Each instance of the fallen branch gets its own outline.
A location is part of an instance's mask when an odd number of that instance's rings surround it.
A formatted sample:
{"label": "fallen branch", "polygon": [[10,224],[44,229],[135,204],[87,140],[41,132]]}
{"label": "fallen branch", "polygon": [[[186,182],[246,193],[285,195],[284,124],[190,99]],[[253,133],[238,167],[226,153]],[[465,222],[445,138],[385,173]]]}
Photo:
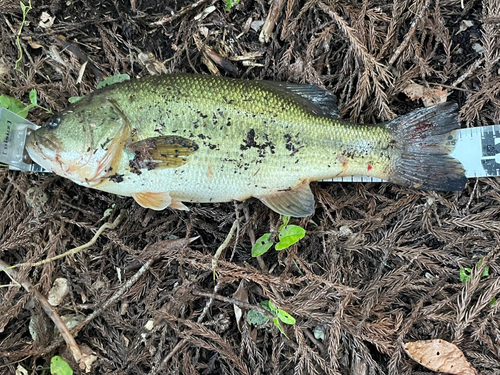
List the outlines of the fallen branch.
{"label": "fallen branch", "polygon": [[[166,365],[175,354],[187,344],[189,340],[185,337],[183,340],[179,341],[176,345],[162,361],[157,367],[152,369],[150,375],[155,375],[159,373]],[[201,323],[213,303],[214,298],[210,297],[205,306],[202,312],[198,318],[196,323]],[[217,293],[221,285],[218,281],[214,288],[214,293]],[[216,297],[216,294],[212,295]],[[192,293],[197,295],[194,292]]]}
{"label": "fallen branch", "polygon": [[0,259],[0,271],[4,271],[12,280],[23,287],[28,293],[32,293],[40,303],[43,309],[59,330],[63,339],[66,343],[76,362],[79,363],[82,358],[82,354],[74,338],[57,312],[54,307],[50,305],[45,297],[28,281],[20,281],[19,278],[18,272],[11,267],[6,263]]}
{"label": "fallen branch", "polygon": [[155,261],[152,259],[148,259],[144,265],[140,268],[136,274],[131,278],[110,298],[96,310],[80,323],[71,330],[71,334],[75,335],[87,324],[98,316],[102,314],[107,308],[115,302],[138,281],[138,280],[151,266]]}
{"label": "fallen branch", "polygon": [[216,278],[216,271],[218,259],[219,259],[224,249],[228,246],[231,239],[238,226],[239,222],[242,219],[236,219],[233,223],[229,233],[224,241],[219,247],[214,255],[212,259],[212,267],[214,279]]}
{"label": "fallen branch", "polygon": [[405,37],[403,41],[394,53],[389,61],[389,65],[392,65],[396,60],[404,49],[405,49],[416,30],[416,27],[420,21],[423,17],[426,11],[430,4],[430,0],[427,0],[418,13],[412,23],[408,32]]}
{"label": "fallen branch", "polygon": [[[121,288],[98,309],[91,314],[84,320],[72,329],[68,331],[65,325],[63,324],[70,337],[74,341],[73,337],[91,321],[104,312],[108,307],[119,299],[137,281],[151,266],[154,262],[153,258],[148,260],[131,279],[126,282]],[[63,338],[56,339],[52,344],[39,351],[31,351],[26,354],[28,355],[45,355],[54,350],[67,339],[63,336]],[[4,268],[4,272],[17,272],[11,269]],[[4,264],[0,259],[0,270],[2,270],[1,266]],[[62,334],[64,330],[58,327]],[[0,353],[2,355],[6,353]],[[53,308],[49,305],[52,310]]]}
{"label": "fallen branch", "polygon": [[284,0],[273,0],[272,4],[270,9],[266,20],[259,37],[259,41],[262,43],[268,43],[273,30],[280,14],[282,8],[284,4]]}
{"label": "fallen branch", "polygon": [[85,244],[70,250],[64,253],[41,261],[32,263],[30,262],[21,263],[14,266],[10,266],[8,269],[16,268],[21,267],[33,267],[45,264],[50,262],[67,256],[76,254],[82,250],[86,249],[93,245],[97,240],[104,230],[109,229],[115,229],[119,224],[126,216],[126,210],[122,210],[118,216],[113,223],[106,223],[101,226],[91,240]]}

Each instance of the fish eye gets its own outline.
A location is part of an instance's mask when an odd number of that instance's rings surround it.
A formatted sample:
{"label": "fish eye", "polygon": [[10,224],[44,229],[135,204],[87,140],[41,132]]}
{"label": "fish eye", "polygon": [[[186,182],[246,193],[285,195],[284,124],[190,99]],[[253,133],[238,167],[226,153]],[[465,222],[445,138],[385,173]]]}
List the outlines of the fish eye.
{"label": "fish eye", "polygon": [[56,129],[59,125],[61,121],[61,118],[58,116],[54,116],[47,121],[46,126],[47,128],[52,129]]}

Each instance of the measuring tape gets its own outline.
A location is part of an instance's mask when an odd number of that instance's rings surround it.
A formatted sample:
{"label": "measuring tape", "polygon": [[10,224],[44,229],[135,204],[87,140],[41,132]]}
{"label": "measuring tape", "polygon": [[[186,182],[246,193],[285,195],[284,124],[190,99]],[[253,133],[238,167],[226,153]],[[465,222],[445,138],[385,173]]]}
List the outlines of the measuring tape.
{"label": "measuring tape", "polygon": [[[500,176],[500,125],[491,125],[457,130],[457,140],[455,148],[451,155],[462,163],[468,178]],[[11,169],[38,172],[49,172],[31,161],[24,148],[26,138],[29,132],[36,130],[38,126],[18,116],[12,112],[0,107],[0,163],[6,163]],[[322,180],[329,182],[384,182],[380,179],[366,176],[349,176]]]}

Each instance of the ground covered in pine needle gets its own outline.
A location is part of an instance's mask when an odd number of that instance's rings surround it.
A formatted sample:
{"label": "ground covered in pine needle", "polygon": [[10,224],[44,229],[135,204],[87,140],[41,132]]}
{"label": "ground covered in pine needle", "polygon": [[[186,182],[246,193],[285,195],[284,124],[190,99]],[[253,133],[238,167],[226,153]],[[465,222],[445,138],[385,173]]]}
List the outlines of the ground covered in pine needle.
{"label": "ground covered in pine needle", "polygon": [[[252,242],[266,232],[275,233],[281,219],[256,199],[228,204],[191,204],[189,212],[169,210],[158,212],[142,208],[132,200],[84,188],[54,175],[17,173],[3,167],[0,171],[0,259],[4,266],[43,260],[89,242],[103,223],[117,221],[116,229],[105,229],[90,248],[45,264],[0,273],[0,373],[46,374],[53,356],[62,356],[77,374],[81,371],[74,358],[80,352],[91,374],[422,374],[432,373],[406,355],[403,343],[439,338],[455,344],[480,374],[500,374],[500,296],[500,183],[494,179],[471,179],[462,193],[422,192],[385,183],[315,183],[312,187],[317,202],[314,216],[291,222],[308,230],[304,240],[279,253],[273,249],[258,259],[251,257]],[[423,101],[457,101],[464,127],[500,123],[500,0],[397,0],[273,0],[244,0],[227,11],[224,1],[94,0],[35,0],[25,20],[17,0],[0,0],[0,92],[29,103],[29,90],[37,89],[39,104],[56,112],[69,105],[68,98],[92,92],[103,78],[125,72],[134,78],[164,72],[184,72],[318,84],[336,93],[342,117],[358,122],[371,123],[389,120],[423,106]],[[283,325],[284,335],[271,322],[258,326],[247,323],[246,315],[268,300],[297,319],[295,325]],[[69,346],[53,328],[58,316],[80,323],[75,341]],[[57,278],[66,279],[69,291],[60,304],[51,310],[43,303]],[[218,262],[215,281],[212,272],[212,257],[231,232],[235,229]],[[31,109],[28,119],[42,126],[50,115],[40,108]]]}

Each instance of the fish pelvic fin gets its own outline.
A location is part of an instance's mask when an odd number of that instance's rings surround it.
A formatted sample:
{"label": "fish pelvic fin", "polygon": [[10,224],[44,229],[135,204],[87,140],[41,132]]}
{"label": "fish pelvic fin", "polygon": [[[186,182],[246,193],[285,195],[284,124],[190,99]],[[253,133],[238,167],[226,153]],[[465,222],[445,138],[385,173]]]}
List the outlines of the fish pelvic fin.
{"label": "fish pelvic fin", "polygon": [[402,185],[422,190],[459,191],[465,188],[467,181],[464,168],[461,163],[450,155],[455,146],[457,134],[456,130],[460,128],[458,112],[458,107],[456,103],[445,103],[434,106],[417,110],[387,123],[387,127],[394,137],[395,147],[399,149],[399,157],[394,163],[389,174],[389,181]]}
{"label": "fish pelvic fin", "polygon": [[169,192],[152,192],[144,191],[132,194],[132,196],[138,204],[145,208],[148,208],[159,211],[163,210],[168,207],[179,210],[189,211],[189,208],[187,207],[180,201],[173,199],[172,198]]}
{"label": "fish pelvic fin", "polygon": [[150,192],[145,191],[141,192],[138,192],[131,195],[139,205],[145,208],[148,208],[159,211],[163,210],[171,204],[172,200],[168,192]]}
{"label": "fish pelvic fin", "polygon": [[314,196],[310,188],[309,181],[305,180],[298,185],[288,190],[280,191],[268,195],[256,197],[262,201],[263,203],[274,211],[284,216],[301,217],[311,216],[314,212],[314,204],[315,206]]}

